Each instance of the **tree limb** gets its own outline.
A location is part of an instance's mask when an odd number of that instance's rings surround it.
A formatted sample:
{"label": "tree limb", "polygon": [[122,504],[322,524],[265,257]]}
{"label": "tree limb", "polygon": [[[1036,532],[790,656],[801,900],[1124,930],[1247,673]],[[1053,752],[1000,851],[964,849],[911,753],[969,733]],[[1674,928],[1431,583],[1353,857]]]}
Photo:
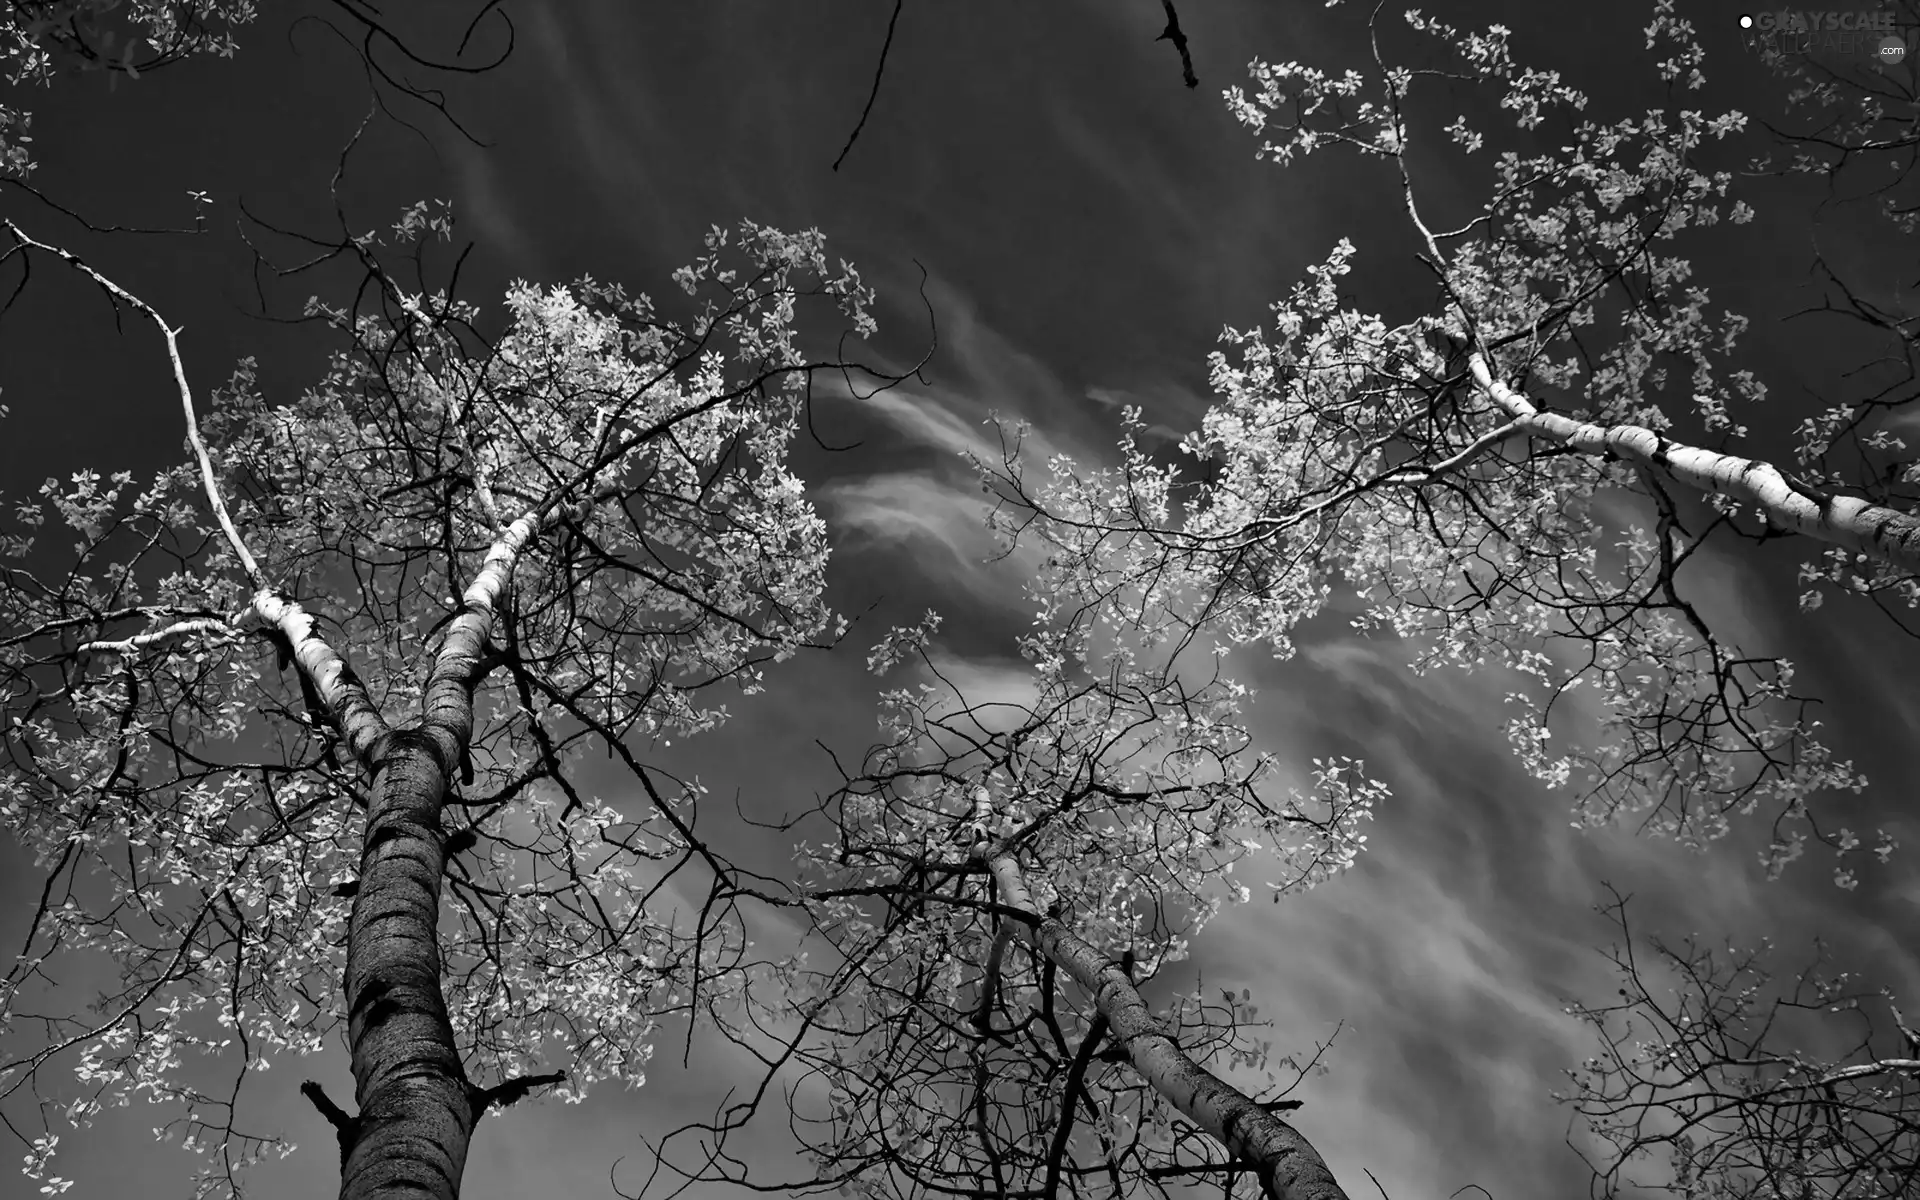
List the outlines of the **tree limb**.
{"label": "tree limb", "polygon": [[567,1078],[565,1070],[545,1074],[515,1077],[489,1088],[482,1088],[470,1085],[469,1090],[473,1119],[476,1123],[490,1107],[506,1107],[524,1098],[535,1088],[565,1082]]}
{"label": "tree limb", "polygon": [[1890,1003],[1889,1007],[1895,1024],[1908,1044],[1910,1054],[1916,1057],[1920,1057],[1920,1033],[1908,1026],[1901,1012],[1898,1007]]}
{"label": "tree limb", "polygon": [[[1054,918],[1045,918],[1027,934],[1037,953],[1054,961],[1093,995],[1096,1012],[1108,1020],[1115,1042],[1124,1049],[1131,1066],[1177,1110],[1221,1143],[1235,1159],[1244,1158],[1258,1164],[1262,1187],[1279,1200],[1345,1200],[1345,1194],[1315,1148],[1299,1132],[1188,1056],[1153,1016],[1144,998],[1116,962],[1106,959],[1098,949]],[[1004,903],[1032,912],[1036,909],[1012,848],[1002,843],[982,850]]]}
{"label": "tree limb", "polygon": [[18,244],[51,253],[90,278],[113,298],[124,303],[152,321],[162,334],[181,403],[189,440],[196,454],[204,488],[214,515],[254,589],[267,588],[266,579],[232,522],[219,490],[210,456],[197,424],[190,385],[185,374],[177,340],[180,330],[169,326],[155,309],[103,275],[67,250],[29,238],[9,219],[3,222]]}
{"label": "tree limb", "polygon": [[1072,1061],[1064,1085],[1059,1120],[1054,1132],[1046,1163],[1046,1171],[1042,1195],[1053,1196],[1058,1194],[1059,1176],[1074,1122],[1074,1104],[1083,1088],[1086,1073],[1098,1044],[1107,1033],[1108,1021],[1104,1014],[1096,1014]]}
{"label": "tree limb", "polygon": [[983,1036],[990,1032],[992,1009],[999,990],[1004,953],[1013,936],[1014,923],[1010,921],[1001,921],[997,930],[989,953],[983,978],[978,1006],[972,1020],[975,1029]]}
{"label": "tree limb", "polygon": [[1821,502],[1771,464],[1672,441],[1647,428],[1624,424],[1601,426],[1537,408],[1530,399],[1494,377],[1485,355],[1477,350],[1469,355],[1469,366],[1477,388],[1531,434],[1540,435],[1584,453],[1607,455],[1652,469],[1663,477],[1697,490],[1725,495],[1754,505],[1763,512],[1769,524],[1852,550],[1910,571],[1920,571],[1920,517],[1847,496],[1827,496]]}

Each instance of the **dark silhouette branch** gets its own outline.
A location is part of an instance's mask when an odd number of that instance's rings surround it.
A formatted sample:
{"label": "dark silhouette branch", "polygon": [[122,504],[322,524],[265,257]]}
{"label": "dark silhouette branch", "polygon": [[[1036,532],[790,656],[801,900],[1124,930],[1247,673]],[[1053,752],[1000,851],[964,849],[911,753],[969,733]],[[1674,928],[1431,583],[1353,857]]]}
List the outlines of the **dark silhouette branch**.
{"label": "dark silhouette branch", "polygon": [[1058,1195],[1060,1172],[1073,1127],[1076,1101],[1082,1093],[1086,1073],[1100,1041],[1105,1037],[1108,1027],[1107,1018],[1102,1014],[1095,1017],[1074,1056],[1065,1082],[1058,1123],[1054,1132],[1046,1163],[1042,1194],[1046,1196]]}
{"label": "dark silhouette branch", "polygon": [[342,1166],[346,1163],[358,1131],[358,1118],[349,1115],[332,1100],[318,1082],[306,1079],[298,1088],[335,1130]]}
{"label": "dark silhouette branch", "polygon": [[1163,31],[1155,40],[1170,40],[1180,56],[1184,83],[1190,89],[1197,88],[1199,82],[1193,66],[1187,37],[1181,29],[1177,13],[1171,0],[1161,0],[1168,19],[1167,24]]}
{"label": "dark silhouette branch", "polygon": [[471,826],[456,831],[448,837],[444,849],[445,856],[450,859],[473,848],[477,842],[478,834]]}
{"label": "dark silhouette branch", "polygon": [[991,1017],[994,1004],[1000,990],[1002,967],[1005,952],[1012,939],[1015,927],[1011,922],[1001,921],[990,949],[982,982],[979,1003],[973,1017],[973,1024],[977,1032],[984,1036],[991,1031]]}
{"label": "dark silhouette branch", "polygon": [[890,19],[887,32],[879,58],[868,98],[860,118],[842,150],[832,165],[832,170],[837,172],[864,127],[874,103],[884,70],[903,0],[897,0]]}
{"label": "dark silhouette branch", "polygon": [[475,1123],[491,1107],[506,1107],[524,1098],[536,1087],[565,1082],[568,1077],[563,1070],[545,1074],[515,1077],[489,1088],[469,1087],[469,1096]]}

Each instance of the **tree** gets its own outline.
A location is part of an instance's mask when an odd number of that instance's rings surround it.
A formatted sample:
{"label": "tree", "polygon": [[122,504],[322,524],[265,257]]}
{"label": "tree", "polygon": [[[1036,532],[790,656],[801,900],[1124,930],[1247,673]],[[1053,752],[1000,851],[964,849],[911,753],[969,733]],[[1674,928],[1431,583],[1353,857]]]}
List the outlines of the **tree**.
{"label": "tree", "polygon": [[[1221,400],[1181,446],[1206,472],[1191,482],[1152,458],[1131,429],[1119,472],[1086,472],[1061,461],[1035,484],[1015,453],[985,469],[1009,500],[1000,522],[1009,535],[1039,538],[1056,551],[1047,568],[1066,604],[1093,597],[1136,626],[1193,624],[1290,653],[1289,630],[1320,612],[1338,581],[1364,598],[1363,629],[1392,630],[1417,647],[1417,667],[1497,665],[1534,679],[1507,731],[1524,765],[1546,784],[1586,783],[1576,811],[1586,824],[1635,815],[1648,829],[1700,844],[1725,831],[1727,814],[1766,805],[1777,815],[1776,865],[1798,854],[1815,820],[1806,800],[1822,789],[1862,783],[1822,742],[1783,660],[1747,656],[1713,632],[1686,597],[1682,569],[1706,538],[1808,536],[1908,574],[1920,561],[1920,520],[1867,499],[1824,490],[1767,464],[1661,433],[1688,419],[1723,446],[1744,432],[1731,415],[1764,395],[1763,383],[1731,360],[1746,320],[1713,310],[1670,243],[1701,228],[1747,220],[1745,202],[1723,203],[1732,174],[1698,166],[1707,144],[1742,129],[1745,117],[1672,108],[1609,126],[1580,115],[1586,98],[1551,74],[1516,67],[1503,28],[1471,36],[1415,13],[1408,22],[1456,50],[1467,78],[1496,84],[1523,135],[1556,115],[1568,128],[1534,139],[1570,145],[1496,163],[1496,191],[1479,217],[1449,234],[1430,231],[1405,154],[1414,135],[1403,106],[1415,81],[1444,73],[1377,64],[1381,99],[1361,101],[1362,75],[1335,78],[1302,64],[1256,65],[1257,95],[1232,94],[1236,112],[1281,163],[1337,142],[1384,161],[1397,174],[1421,260],[1435,276],[1435,311],[1396,325],[1342,305],[1339,284],[1356,249],[1345,239],[1276,310],[1276,332],[1228,331],[1239,360],[1215,354],[1211,377]],[[1597,745],[1561,755],[1547,749],[1555,704],[1578,686],[1606,711]],[[1698,86],[1701,52],[1690,26],[1661,4],[1648,37],[1671,50],[1660,76],[1680,92]],[[1445,131],[1471,152],[1485,140],[1460,120]],[[1615,520],[1623,497],[1643,506]]]}
{"label": "tree", "polygon": [[[269,406],[244,363],[201,420],[175,328],[100,271],[8,223],[10,261],[31,254],[64,260],[161,333],[194,457],[135,494],[131,475],[83,471],[16,505],[0,604],[7,770],[0,778],[0,818],[47,872],[24,952],[0,986],[0,1019],[12,1029],[60,956],[92,951],[116,964],[121,984],[90,1017],[46,1019],[42,1044],[5,1065],[0,1095],[27,1095],[64,1058],[83,1086],[60,1106],[72,1126],[140,1091],[172,1102],[171,1138],[211,1154],[198,1193],[237,1188],[237,1171],[280,1143],[240,1122],[239,1091],[270,1055],[311,1052],[343,1025],[356,1082],[355,1115],[309,1088],[342,1143],[342,1195],[455,1195],[473,1126],[488,1108],[549,1084],[570,1097],[605,1079],[637,1080],[656,1019],[740,948],[721,931],[676,928],[645,903],[662,881],[711,857],[687,822],[696,793],[650,771],[625,746],[628,734],[688,736],[727,719],[716,690],[755,691],[764,669],[839,630],[821,600],[826,535],[785,458],[813,370],[797,348],[802,304],[832,303],[865,335],[871,296],[851,269],[829,270],[819,234],[717,229],[675,282],[701,306],[679,322],[616,287],[513,288],[503,335],[482,340],[475,308],[441,291],[407,290],[378,261],[381,238],[346,238],[334,251],[365,267],[366,287],[346,306],[308,308],[341,342],[321,382],[293,403]],[[652,807],[632,816],[574,788],[569,768],[591,747],[620,756]],[[445,213],[420,204],[397,221],[384,252],[423,249],[451,232]],[[204,1092],[181,1074],[187,1049],[231,1064],[226,1094]],[[45,1173],[59,1136],[46,1125],[27,1170],[56,1192],[67,1182]],[[35,540],[50,521],[74,539],[64,563]]]}
{"label": "tree", "polygon": [[[1086,612],[1042,626],[1021,643],[1032,674],[1025,694],[971,700],[945,676],[930,642],[939,618],[890,634],[868,662],[877,671],[917,664],[919,678],[883,696],[883,739],[831,797],[780,828],[819,833],[800,844],[801,877],[788,893],[739,884],[727,894],[804,910],[812,939],[790,956],[751,963],[739,989],[717,992],[708,1009],[717,1028],[768,1067],[749,1097],[667,1135],[642,1195],[654,1184],[725,1181],[799,1194],[832,1188],[880,1197],[938,1194],[1169,1194],[1180,1185],[1216,1180],[1227,1194],[1321,1200],[1345,1195],[1313,1146],[1278,1114],[1300,1104],[1267,1095],[1277,1067],[1293,1073],[1287,1092],[1318,1065],[1272,1056],[1249,995],[1204,988],[1150,1003],[1140,989],[1171,970],[1223,903],[1246,903],[1253,891],[1231,878],[1236,864],[1270,857],[1286,891],[1314,886],[1348,867],[1367,840],[1361,828],[1384,793],[1351,761],[1320,764],[1310,794],[1278,786],[1278,763],[1256,749],[1239,713],[1246,688],[1221,675],[1208,647],[1101,645]],[[817,1164],[809,1180],[748,1180],[726,1145],[783,1090],[786,1114]],[[1268,1085],[1250,1093],[1205,1067],[1209,1061]],[[691,1138],[702,1147],[688,1164],[676,1145]]]}
{"label": "tree", "polygon": [[[1852,888],[1861,854],[1887,861],[1895,841],[1821,823],[1820,794],[1867,783],[1828,743],[1785,659],[1735,645],[1694,602],[1689,567],[1708,545],[1738,554],[1779,538],[1806,544],[1804,611],[1834,594],[1897,614],[1920,600],[1916,470],[1897,431],[1913,399],[1913,322],[1886,280],[1848,280],[1822,260],[1827,295],[1815,311],[1865,328],[1873,342],[1817,415],[1769,439],[1796,457],[1786,468],[1740,445],[1768,386],[1746,357],[1747,318],[1713,305],[1692,257],[1715,243],[1737,246],[1753,213],[1733,170],[1767,157],[1740,111],[1699,112],[1705,53],[1691,25],[1660,0],[1645,34],[1666,104],[1616,121],[1587,114],[1588,97],[1551,72],[1520,66],[1503,25],[1472,33],[1412,11],[1406,24],[1437,41],[1446,65],[1414,68],[1389,59],[1375,24],[1368,71],[1255,62],[1251,91],[1229,90],[1229,106],[1281,165],[1340,144],[1379,164],[1402,202],[1407,236],[1433,283],[1427,296],[1397,295],[1394,319],[1353,308],[1341,289],[1357,249],[1345,238],[1277,305],[1271,330],[1228,330],[1210,368],[1217,401],[1179,448],[1193,472],[1155,451],[1140,413],[1130,413],[1117,470],[1024,461],[1016,426],[982,478],[1000,494],[999,528],[1047,553],[1040,590],[1056,613],[1091,606],[1116,627],[1147,638],[1214,637],[1290,656],[1292,634],[1344,589],[1359,600],[1358,629],[1404,638],[1418,670],[1491,668],[1517,680],[1506,732],[1523,766],[1550,789],[1575,785],[1578,825],[1622,821],[1702,849],[1756,810],[1771,818],[1770,875],[1820,840],[1839,855],[1834,882]],[[1774,130],[1789,153],[1772,169],[1866,180],[1868,201],[1910,233],[1914,94],[1902,75],[1786,57],[1778,64],[1802,83],[1795,100],[1826,111],[1812,128]],[[1726,1103],[1713,1161],[1787,1171],[1797,1142],[1772,1121],[1813,1128],[1833,1100],[1784,1086],[1711,1092]],[[1610,1137],[1620,1112],[1689,1111],[1701,1075],[1650,1082],[1615,1060],[1607,1104],[1584,1108]],[[1467,156],[1486,152],[1497,146],[1485,204],[1442,222],[1424,171],[1448,143]],[[1826,1165],[1773,1195],[1893,1195],[1900,1187]],[[1882,1094],[1862,1083],[1848,1109],[1906,1129],[1904,1084]],[[1507,113],[1505,134],[1448,114],[1434,93],[1451,82],[1470,85],[1462,110]],[[1659,1139],[1638,1128],[1613,1142],[1627,1156]],[[1713,1047],[1713,1068],[1738,1073],[1738,1048]],[[1597,720],[1577,721],[1576,690]],[[1856,1146],[1889,1151],[1857,1130]],[[1619,1088],[1646,1087],[1630,1106]]]}

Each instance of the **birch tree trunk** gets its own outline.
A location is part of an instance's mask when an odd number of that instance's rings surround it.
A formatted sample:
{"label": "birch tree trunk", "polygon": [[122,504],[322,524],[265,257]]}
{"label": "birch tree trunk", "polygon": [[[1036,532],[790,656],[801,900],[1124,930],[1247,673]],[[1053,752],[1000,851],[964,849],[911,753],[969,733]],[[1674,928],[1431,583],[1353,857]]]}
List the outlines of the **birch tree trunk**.
{"label": "birch tree trunk", "polygon": [[361,884],[351,911],[345,980],[349,1041],[358,1115],[342,1166],[341,1200],[400,1196],[455,1200],[476,1116],[440,984],[441,956],[437,932],[445,844],[440,816],[449,781],[432,740],[420,732],[392,733],[377,764],[361,860]]}
{"label": "birch tree trunk", "polygon": [[1236,1159],[1258,1164],[1263,1192],[1276,1200],[1346,1200],[1346,1195],[1317,1151],[1303,1135],[1186,1055],[1155,1019],[1128,974],[1056,918],[1043,915],[1034,904],[1010,849],[997,849],[986,856],[1004,904],[1033,915],[1035,921],[1026,934],[1037,951],[1088,990],[1113,1039],[1139,1073],[1178,1110],[1223,1144]]}
{"label": "birch tree trunk", "polygon": [[1635,425],[1600,426],[1539,409],[1528,398],[1492,376],[1484,356],[1475,351],[1468,360],[1475,384],[1525,431],[1586,452],[1636,463],[1688,488],[1722,494],[1760,508],[1768,523],[1920,573],[1920,518],[1853,497],[1819,493],[1791,481],[1774,465],[1673,441],[1652,430]]}
{"label": "birch tree trunk", "polygon": [[[200,1118],[210,1101],[171,1078],[179,1029],[217,1005],[241,1038],[242,1070],[266,1066],[266,1047],[310,1054],[344,1009],[355,1097],[337,1104],[316,1081],[299,1088],[339,1139],[341,1198],[456,1198],[478,1121],[548,1084],[635,1083],[669,983],[653,954],[672,922],[645,908],[656,849],[706,853],[657,796],[654,816],[581,802],[538,712],[548,702],[616,747],[629,727],[698,732],[726,718],[692,693],[722,679],[757,680],[762,665],[837,634],[825,598],[826,531],[783,457],[804,406],[809,364],[788,341],[798,297],[827,296],[866,335],[870,293],[846,265],[829,273],[819,235],[741,223],[743,273],[715,266],[730,233],[707,238],[710,254],[676,280],[715,293],[690,328],[655,318],[650,303],[587,282],[507,297],[512,324],[475,355],[464,305],[404,291],[357,241],[338,246],[365,266],[387,316],[355,320],[323,306],[350,348],[290,406],[272,406],[236,372],[232,401],[208,428],[231,462],[223,471],[198,423],[178,336],[161,314],[78,259],[0,220],[8,254],[51,253],[154,324],[164,343],[198,476],[170,469],[137,498],[118,472],[104,486],[96,471],[53,493],[83,561],[128,528],[152,529],[115,575],[46,585],[19,570],[0,577],[0,726],[62,698],[43,724],[61,767],[0,762],[0,828],[53,849],[50,883],[84,869],[82,854],[105,865],[112,880],[98,915],[41,907],[26,948],[102,948],[118,959],[125,984],[105,1022],[8,1068],[30,1076],[51,1056],[106,1036],[127,1040],[103,1078],[108,1103],[140,1090],[185,1107],[192,1148],[218,1157],[211,1177],[235,1191],[235,1174],[284,1142]],[[505,648],[539,645],[515,662],[513,711],[476,774],[471,751],[480,681],[507,661]],[[281,566],[311,585],[343,558],[354,566],[330,646],[309,611],[274,583]],[[462,788],[530,804],[531,847],[455,818]],[[276,764],[224,761],[224,754],[192,758],[151,730],[195,745],[262,738],[287,749],[288,804],[274,793]],[[442,906],[450,857],[486,875],[487,914]],[[448,225],[435,208],[409,208],[394,235],[415,248]],[[565,611],[515,617],[511,588],[552,588]],[[557,539],[515,585],[520,554],[562,522],[582,536]],[[734,342],[749,371],[736,381],[709,363],[716,338]],[[116,925],[128,911],[199,905],[189,919]],[[550,864],[572,872],[556,893],[517,886]],[[425,667],[424,694],[390,725],[381,704],[409,693]],[[531,795],[552,780],[571,802],[553,816]],[[57,1136],[36,1142],[27,1173],[43,1179]],[[239,649],[253,638],[271,644],[271,673]],[[405,684],[372,691],[349,660]],[[289,670],[304,712],[271,696]],[[155,573],[160,603],[131,586]],[[227,616],[242,576],[252,600]],[[558,1067],[533,1072],[526,1046]],[[472,549],[487,546],[479,572],[467,576]],[[152,946],[148,923],[178,944]],[[30,539],[0,538],[17,558]]]}
{"label": "birch tree trunk", "polygon": [[481,660],[520,552],[539,530],[544,515],[537,510],[512,523],[497,538],[436,655],[426,686],[420,727],[386,733],[371,751],[374,786],[363,843],[360,884],[351,913],[345,983],[349,1014],[349,1043],[359,1111],[342,1164],[341,1200],[400,1195],[456,1200],[472,1133],[485,1102],[467,1080],[453,1035],[441,983],[441,956],[437,928],[446,856],[442,815],[453,774],[469,749],[473,725],[473,692],[485,670]]}

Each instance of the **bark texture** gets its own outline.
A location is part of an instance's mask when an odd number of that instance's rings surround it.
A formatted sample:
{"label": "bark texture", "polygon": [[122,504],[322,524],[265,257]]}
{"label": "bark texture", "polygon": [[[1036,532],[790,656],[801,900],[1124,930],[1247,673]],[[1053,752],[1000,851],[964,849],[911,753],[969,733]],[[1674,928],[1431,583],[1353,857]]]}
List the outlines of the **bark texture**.
{"label": "bark texture", "polygon": [[1112,1040],[1122,1048],[1133,1066],[1175,1108],[1215,1137],[1237,1158],[1259,1164],[1263,1190],[1276,1200],[1347,1200],[1321,1156],[1300,1133],[1186,1055],[1158,1022],[1126,973],[1056,918],[1041,916],[1025,886],[1021,871],[1010,852],[1002,850],[987,858],[1004,904],[1034,915],[1036,922],[1028,934],[1037,950],[1092,993],[1097,1011],[1106,1020]]}
{"label": "bark texture", "polygon": [[316,632],[314,619],[302,606],[270,588],[262,588],[253,598],[250,618],[279,631],[303,679],[313,688],[356,761],[373,770],[372,754],[379,738],[388,732],[388,726],[348,663]]}
{"label": "bark texture", "polygon": [[[350,918],[345,993],[349,1008],[349,1040],[359,1113],[342,1172],[341,1200],[396,1197],[456,1199],[474,1125],[483,1109],[465,1075],[445,1007],[437,929],[446,852],[442,815],[452,776],[469,747],[473,721],[472,698],[494,624],[498,599],[508,586],[520,550],[539,528],[539,518],[530,514],[513,523],[491,547],[481,571],[463,595],[463,607],[433,659],[419,727],[382,733],[365,750],[375,770],[357,892]],[[295,653],[356,742],[378,717],[353,710],[350,672],[304,627],[292,640]]]}
{"label": "bark texture", "polygon": [[349,1008],[349,1038],[358,1112],[353,1140],[343,1164],[340,1195],[344,1200],[389,1197],[453,1200],[457,1197],[474,1121],[473,1105],[443,998],[437,926],[444,855],[440,812],[447,792],[447,773],[432,741],[416,731],[391,733],[380,754],[362,854],[360,886],[350,916],[345,992]]}
{"label": "bark texture", "polygon": [[1492,377],[1484,357],[1475,352],[1468,360],[1476,385],[1527,431],[1584,451],[1630,461],[1693,489],[1726,495],[1760,507],[1769,523],[1914,571],[1920,571],[1920,518],[1852,497],[1834,495],[1816,497],[1795,486],[1772,464],[1675,442],[1650,429],[1628,425],[1600,426],[1538,409],[1527,397]]}

